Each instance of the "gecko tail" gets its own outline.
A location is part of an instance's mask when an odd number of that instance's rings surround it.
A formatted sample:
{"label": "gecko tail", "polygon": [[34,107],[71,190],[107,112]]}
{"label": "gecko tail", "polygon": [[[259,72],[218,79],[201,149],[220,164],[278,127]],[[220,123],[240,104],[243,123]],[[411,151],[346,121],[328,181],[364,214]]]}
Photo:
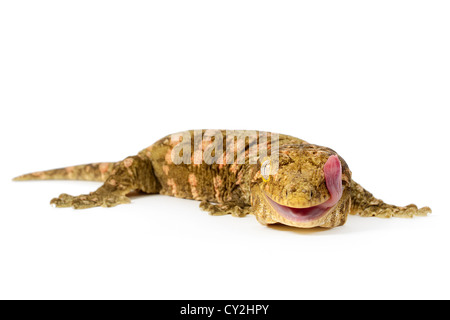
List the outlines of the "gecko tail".
{"label": "gecko tail", "polygon": [[13,181],[47,180],[72,180],[95,181],[103,182],[107,179],[111,172],[114,166],[115,162],[105,162],[101,163],[97,163],[74,166],[69,167],[31,173],[19,176],[14,178]]}

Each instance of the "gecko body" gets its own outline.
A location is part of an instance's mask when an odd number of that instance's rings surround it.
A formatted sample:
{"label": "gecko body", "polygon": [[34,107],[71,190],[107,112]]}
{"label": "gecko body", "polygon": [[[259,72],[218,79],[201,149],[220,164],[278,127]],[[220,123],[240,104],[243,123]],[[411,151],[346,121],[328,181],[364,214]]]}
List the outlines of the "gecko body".
{"label": "gecko body", "polygon": [[427,207],[419,209],[416,205],[401,207],[387,204],[376,198],[352,179],[352,174],[346,162],[332,149],[312,144],[291,136],[258,131],[190,130],[162,138],[136,155],[117,162],[97,163],[32,173],[15,178],[15,180],[48,180],[55,179],[100,181],[104,184],[94,192],[78,196],[62,194],[50,202],[57,207],[70,207],[81,209],[100,206],[109,207],[130,202],[129,194],[133,191],[140,191],[149,194],[160,194],[200,201],[200,207],[214,215],[230,214],[237,216],[254,215],[259,222],[266,225],[278,223],[300,228],[324,227],[330,228],[342,225],[346,222],[348,214],[358,214],[362,216],[391,217],[403,217],[424,216],[432,211]]}

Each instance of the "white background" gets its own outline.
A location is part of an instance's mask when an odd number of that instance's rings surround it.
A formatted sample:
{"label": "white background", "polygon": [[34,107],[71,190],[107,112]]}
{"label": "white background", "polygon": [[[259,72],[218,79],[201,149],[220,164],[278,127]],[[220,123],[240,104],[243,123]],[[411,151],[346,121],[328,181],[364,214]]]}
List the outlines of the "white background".
{"label": "white background", "polygon": [[[2,152],[0,178],[0,299],[346,299],[385,299],[450,298],[449,213],[448,205],[449,183],[448,111],[450,104],[450,3],[446,1],[86,1],[2,1],[0,5],[0,92]],[[95,190],[100,183],[58,181],[13,183],[10,178],[27,172],[98,161],[116,161],[132,155],[168,134],[193,128],[258,129],[289,134],[337,150],[348,163],[356,181],[389,204],[431,206],[434,214],[425,218],[383,220],[350,216],[345,226],[329,230],[298,230],[286,227],[264,227],[253,218],[213,217],[200,210],[197,202],[156,195],[134,198],[131,205],[81,211],[51,208],[48,200],[64,192],[75,195]]]}

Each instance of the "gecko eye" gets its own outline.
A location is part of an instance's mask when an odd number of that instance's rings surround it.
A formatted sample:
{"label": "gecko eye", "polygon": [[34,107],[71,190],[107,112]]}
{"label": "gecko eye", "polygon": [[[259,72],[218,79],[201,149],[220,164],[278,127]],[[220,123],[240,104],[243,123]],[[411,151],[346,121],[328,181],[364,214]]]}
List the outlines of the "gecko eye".
{"label": "gecko eye", "polygon": [[272,166],[271,160],[269,159],[268,159],[264,161],[261,166],[261,174],[264,181],[266,182],[269,180]]}

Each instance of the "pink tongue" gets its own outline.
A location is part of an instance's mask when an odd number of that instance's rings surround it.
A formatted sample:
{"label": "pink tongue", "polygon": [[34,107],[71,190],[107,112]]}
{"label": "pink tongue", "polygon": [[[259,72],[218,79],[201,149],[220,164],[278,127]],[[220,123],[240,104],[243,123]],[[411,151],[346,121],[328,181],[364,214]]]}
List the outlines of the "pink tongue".
{"label": "pink tongue", "polygon": [[342,195],[343,190],[342,189],[342,168],[341,163],[338,157],[334,155],[329,158],[326,163],[324,167],[324,173],[327,187],[330,193],[331,197],[328,201],[322,204],[323,206],[330,207],[334,206],[338,202]]}

